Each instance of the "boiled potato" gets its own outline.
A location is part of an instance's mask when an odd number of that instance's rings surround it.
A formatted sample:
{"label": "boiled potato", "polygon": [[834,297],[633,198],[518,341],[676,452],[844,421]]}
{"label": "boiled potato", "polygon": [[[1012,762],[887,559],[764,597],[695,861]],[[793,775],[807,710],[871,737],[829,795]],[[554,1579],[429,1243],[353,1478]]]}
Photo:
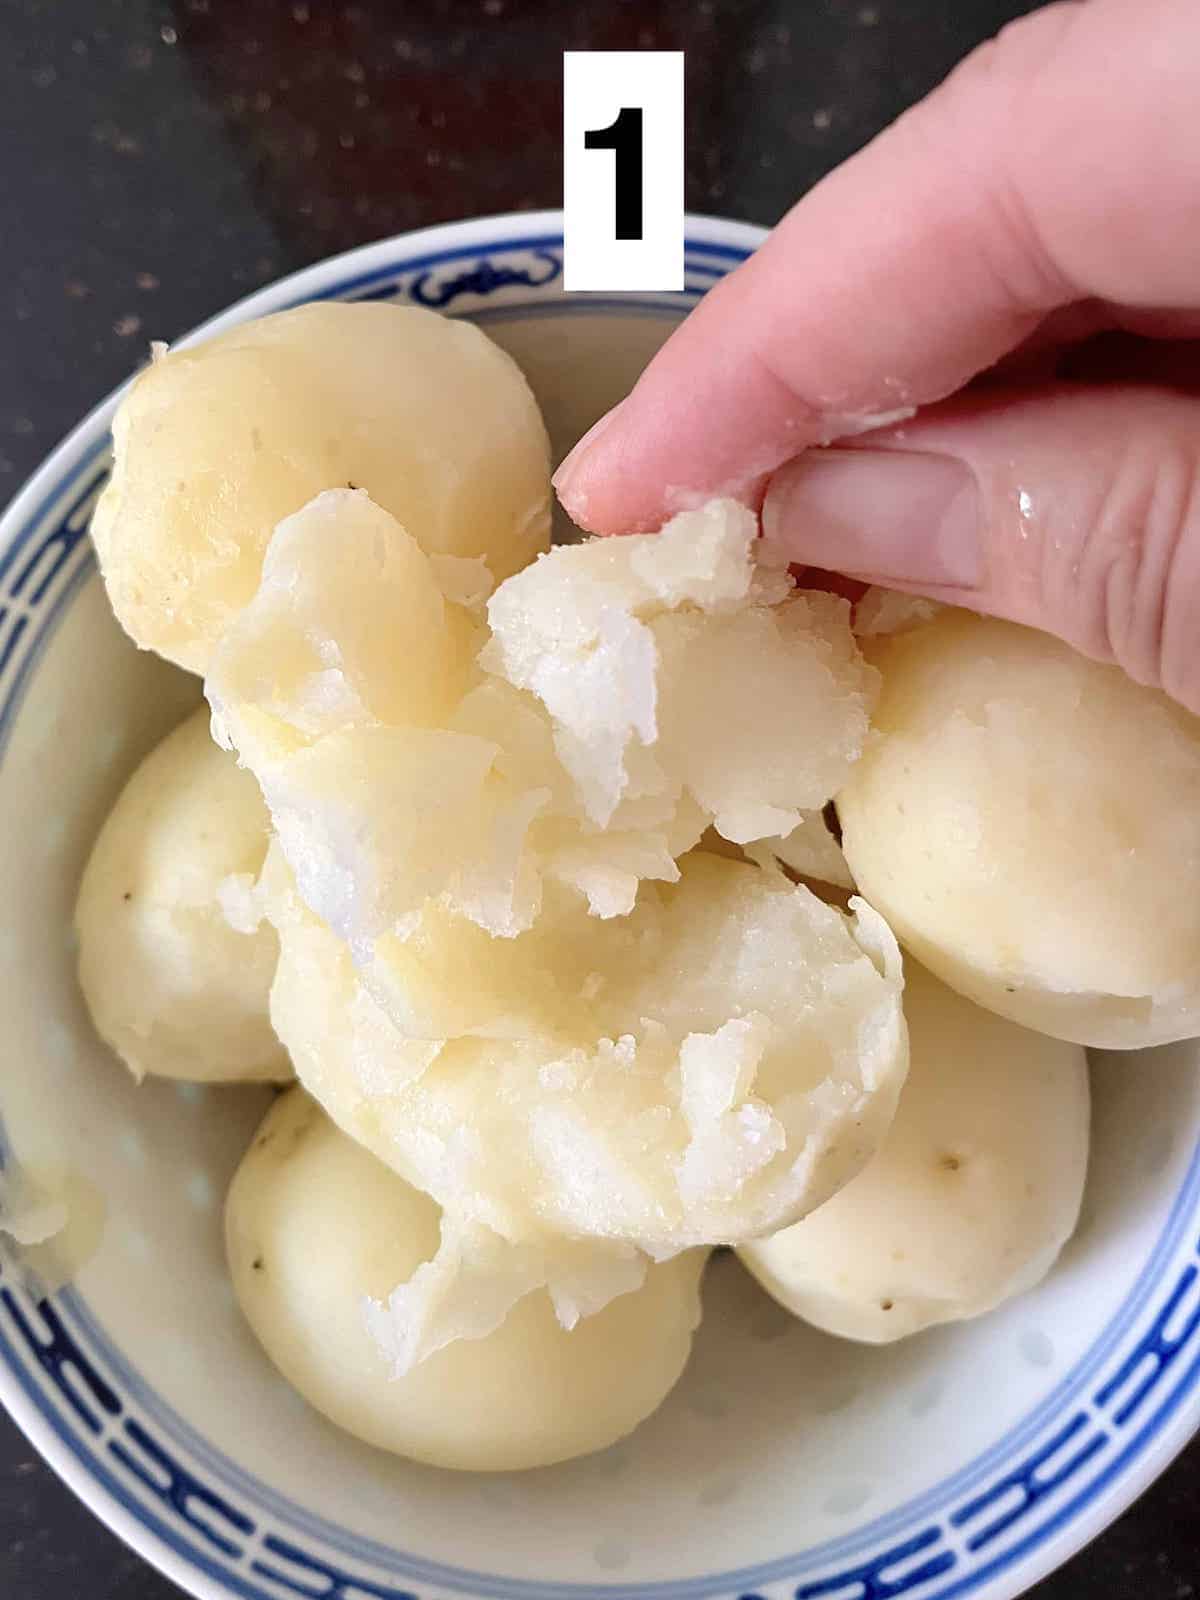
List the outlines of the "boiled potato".
{"label": "boiled potato", "polygon": [[907,1069],[899,954],[886,926],[860,901],[850,918],[778,875],[698,852],[684,858],[678,885],[645,885],[630,916],[602,921],[561,896],[529,934],[499,941],[432,904],[412,933],[363,971],[332,932],[306,911],[273,851],[267,905],[282,939],[271,1016],[305,1086],[345,1130],[458,1217],[474,1219],[514,1242],[544,1229],[564,1237],[617,1240],[659,1257],[690,1246],[759,1238],[813,1209],[861,1170],[885,1138]]}
{"label": "boiled potato", "polygon": [[698,1285],[705,1252],[693,1252],[648,1269],[643,1285],[566,1332],[543,1289],[525,1296],[488,1337],[450,1344],[399,1379],[392,1376],[364,1321],[364,1302],[383,1299],[434,1253],[439,1241],[439,1208],[337,1129],[298,1088],[277,1100],[234,1178],[226,1209],[227,1248],[235,1291],[251,1327],[276,1366],[312,1405],[348,1432],[376,1446],[431,1464],[469,1470],[510,1470],[540,1466],[601,1449],[627,1434],[659,1405],[683,1370],[700,1313]]}
{"label": "boiled potato", "polygon": [[547,544],[549,523],[548,444],[536,403],[517,365],[477,328],[422,309],[378,303],[315,303],[235,327],[199,345],[157,358],[135,381],[114,418],[115,469],[92,522],[105,585],[119,622],[139,644],[202,674],[214,643],[255,591],[268,538],[276,524],[324,489],[361,486],[400,520],[425,551],[485,559],[495,579],[519,569]]}
{"label": "boiled potato", "polygon": [[76,908],[81,987],[98,1031],[134,1073],[203,1081],[283,1079],[291,1076],[289,1059],[270,1026],[268,998],[278,956],[278,940],[269,923],[257,927],[249,905],[251,889],[268,849],[268,817],[253,778],[211,740],[207,707],[201,707],[172,733],[137,767],[100,832],[83,876]]}
{"label": "boiled potato", "polygon": [[1029,1028],[1090,1045],[1135,1049],[1200,1033],[1200,722],[1164,695],[1133,683],[1118,668],[1091,662],[1049,636],[1012,624],[947,609],[928,623],[863,646],[884,675],[874,737],[837,798],[846,858],[859,889],[918,958],[959,992]]}
{"label": "boiled potato", "polygon": [[1089,1139],[1089,1087],[1083,1047],[1033,1034],[964,1000],[912,962],[906,963],[905,1009],[910,1033],[911,1066],[896,1117],[881,1151],[860,1175],[817,1211],[774,1237],[742,1247],[741,1258],[774,1297],[795,1314],[835,1335],[871,1343],[890,1341],[938,1323],[976,1316],[1036,1284],[1049,1270],[1076,1225],[1085,1178]]}

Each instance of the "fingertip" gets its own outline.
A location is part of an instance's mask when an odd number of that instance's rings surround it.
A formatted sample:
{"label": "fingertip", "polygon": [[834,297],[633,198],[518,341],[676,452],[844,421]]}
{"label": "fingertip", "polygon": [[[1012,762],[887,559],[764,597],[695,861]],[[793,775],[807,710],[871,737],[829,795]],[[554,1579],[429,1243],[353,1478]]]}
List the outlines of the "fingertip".
{"label": "fingertip", "polygon": [[551,479],[560,503],[573,522],[586,533],[601,535],[654,531],[664,519],[653,495],[639,494],[639,483],[631,477],[618,417],[624,401],[589,430],[564,459]]}
{"label": "fingertip", "polygon": [[577,497],[577,486],[586,473],[588,459],[603,438],[615,425],[626,402],[622,400],[598,419],[580,438],[563,459],[553,474],[551,481],[565,509],[572,511],[571,500]]}

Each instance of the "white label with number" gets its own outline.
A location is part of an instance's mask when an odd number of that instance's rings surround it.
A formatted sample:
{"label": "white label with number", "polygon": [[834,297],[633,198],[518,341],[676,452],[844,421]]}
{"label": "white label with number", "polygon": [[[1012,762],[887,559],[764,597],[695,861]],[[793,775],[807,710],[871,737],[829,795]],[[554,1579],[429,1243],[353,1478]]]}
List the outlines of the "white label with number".
{"label": "white label with number", "polygon": [[566,290],[679,290],[683,288],[683,217],[684,77],[682,52],[565,52],[564,57],[564,196],[565,230],[564,281]]}

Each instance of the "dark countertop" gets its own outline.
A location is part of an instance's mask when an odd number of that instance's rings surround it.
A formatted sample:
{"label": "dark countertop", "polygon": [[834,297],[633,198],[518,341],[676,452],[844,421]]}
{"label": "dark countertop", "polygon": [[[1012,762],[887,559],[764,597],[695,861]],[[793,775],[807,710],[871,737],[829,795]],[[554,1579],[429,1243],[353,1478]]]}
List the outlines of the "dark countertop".
{"label": "dark countertop", "polygon": [[[688,206],[772,224],[801,192],[929,88],[975,43],[1030,6],[1010,0],[626,0],[583,7],[538,0],[299,0],[0,0],[0,196],[7,222],[0,248],[10,289],[0,304],[0,499],[6,499],[61,435],[134,366],[150,337],[172,338],[257,285],[333,252],[393,232],[461,216],[560,203],[560,52],[565,48],[683,48],[688,52]],[[163,1600],[179,1592],[122,1547],[50,1474],[16,1430],[0,1415],[0,1595],[10,1600]],[[1200,1446],[1193,1446],[1131,1512],[1035,1593],[1037,1600],[1183,1600],[1200,1593]]]}

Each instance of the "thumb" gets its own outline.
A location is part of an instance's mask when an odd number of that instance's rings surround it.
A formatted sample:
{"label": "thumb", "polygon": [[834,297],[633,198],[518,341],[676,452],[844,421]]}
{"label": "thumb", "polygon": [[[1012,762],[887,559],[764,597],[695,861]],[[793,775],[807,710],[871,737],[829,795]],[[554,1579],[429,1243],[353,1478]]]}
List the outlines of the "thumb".
{"label": "thumb", "polygon": [[1194,712],[1200,712],[1200,399],[1173,390],[1130,386],[1091,388],[1062,385],[1019,394],[964,396],[922,414],[920,421],[872,438],[868,446],[809,452],[774,477],[763,508],[764,533],[798,561],[950,601],[1053,632],[1095,659],[1115,662],[1140,682],[1160,687]]}

